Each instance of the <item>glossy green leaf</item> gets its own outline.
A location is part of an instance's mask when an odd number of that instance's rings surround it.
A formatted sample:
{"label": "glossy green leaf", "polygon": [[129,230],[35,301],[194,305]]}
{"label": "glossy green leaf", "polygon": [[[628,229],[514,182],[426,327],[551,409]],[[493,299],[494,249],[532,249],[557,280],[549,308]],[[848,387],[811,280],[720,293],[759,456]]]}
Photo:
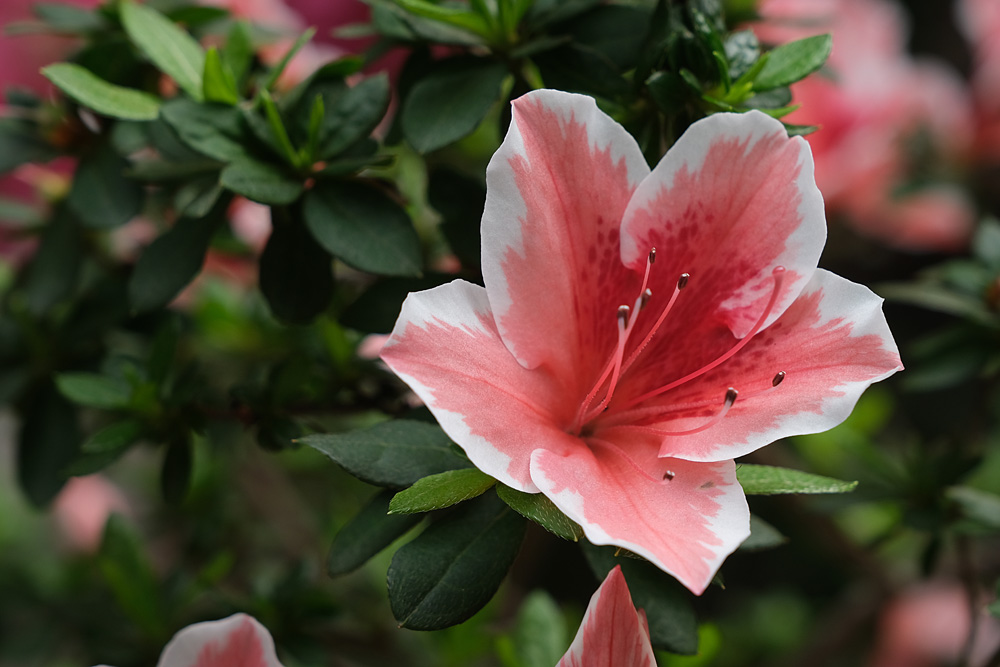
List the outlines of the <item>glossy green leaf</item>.
{"label": "glossy green leaf", "polygon": [[66,481],[64,468],[76,457],[81,438],[76,419],[76,410],[49,384],[41,391],[33,396],[21,414],[21,424],[18,442],[17,475],[20,485],[28,499],[37,507],[45,506],[55,497]]}
{"label": "glossy green leaf", "polygon": [[525,598],[519,611],[511,642],[516,664],[520,667],[551,667],[558,663],[570,644],[565,621],[561,611],[551,596],[541,590],[535,590]]}
{"label": "glossy green leaf", "polygon": [[396,494],[389,505],[389,514],[410,514],[427,512],[452,506],[483,494],[496,483],[495,479],[474,468],[447,471],[425,477],[417,481],[410,487]]}
{"label": "glossy green leaf", "polygon": [[261,290],[273,314],[278,318],[287,322],[304,324],[310,322],[327,308],[333,295],[332,258],[312,237],[299,219],[285,214],[287,210],[272,208],[272,232],[261,257],[259,277]]}
{"label": "glossy green leaf", "polygon": [[387,76],[383,73],[366,79],[345,91],[333,105],[326,106],[320,131],[317,159],[331,159],[358,141],[369,136],[384,117],[390,102],[390,84]]}
{"label": "glossy green leaf", "polygon": [[[269,93],[265,90],[260,92],[260,99],[265,113],[267,128],[265,132],[256,132],[259,137],[262,133],[266,135],[265,141],[268,143],[294,167],[302,166],[300,157],[292,143],[284,124],[282,117]],[[247,118],[252,128],[256,125],[252,120],[258,117],[251,114]]]}
{"label": "glossy green leaf", "polygon": [[204,218],[180,218],[176,224],[146,247],[137,261],[128,285],[129,304],[134,312],[146,312],[163,307],[179,294],[181,290],[191,282],[201,269],[209,244],[217,225],[217,221]]}
{"label": "glossy green leaf", "polygon": [[766,62],[753,80],[754,90],[759,92],[789,85],[804,78],[821,67],[829,56],[832,49],[832,36],[825,34],[806,38],[782,45],[770,51]]}
{"label": "glossy green leaf", "polygon": [[472,467],[472,463],[456,452],[456,447],[437,425],[408,420],[393,420],[365,429],[344,433],[311,435],[301,439],[303,443],[324,453],[353,475],[366,482],[379,486],[401,488],[410,486],[422,478],[446,471]]}
{"label": "glossy green leaf", "polygon": [[651,643],[655,649],[665,650],[682,655],[694,655],[698,649],[697,620],[690,601],[691,594],[672,577],[645,561],[615,555],[617,547],[597,547],[585,542],[581,544],[587,560],[599,581],[603,581],[609,571],[616,565],[620,565],[625,576],[635,606],[645,611],[649,625]]}
{"label": "glossy green leaf", "polygon": [[124,0],[120,6],[120,14],[123,25],[129,37],[150,59],[159,69],[174,79],[179,86],[190,96],[196,100],[203,100],[203,88],[202,79],[205,66],[205,54],[197,41],[175,23],[147,5],[138,4],[130,0]]}
{"label": "glossy green leaf", "polygon": [[158,116],[162,102],[156,97],[147,93],[109,83],[81,66],[70,63],[57,63],[41,69],[42,74],[67,95],[82,105],[102,115],[129,120],[152,120]]}
{"label": "glossy green leaf", "polygon": [[356,569],[414,527],[424,518],[419,515],[388,515],[389,503],[394,494],[389,490],[382,490],[349,522],[340,530],[334,539],[327,560],[327,571],[332,577],[348,573]]}
{"label": "glossy green leaf", "polygon": [[67,205],[84,226],[94,229],[107,229],[121,226],[133,219],[141,212],[144,197],[144,193],[140,184],[125,175],[130,163],[117,154],[110,145],[105,144],[82,158],[77,168],[67,200]]}
{"label": "glossy green leaf", "polygon": [[239,20],[233,23],[221,52],[223,63],[230,69],[238,85],[243,80],[253,62],[254,50],[249,25],[246,21]]}
{"label": "glossy green leaf", "polygon": [[117,379],[95,373],[77,372],[60,374],[56,376],[56,384],[61,394],[74,403],[81,405],[110,410],[126,407],[131,400],[131,389],[123,382]]}
{"label": "glossy green leaf", "polygon": [[551,500],[541,493],[525,493],[502,484],[497,484],[497,493],[500,498],[513,509],[526,518],[536,523],[548,531],[564,539],[576,542],[585,537],[582,528],[554,505]]}
{"label": "glossy green leaf", "polygon": [[480,124],[500,95],[501,85],[508,74],[503,64],[479,58],[451,58],[440,64],[429,74],[416,83],[404,101],[401,112],[402,131],[410,143],[418,152],[426,153],[448,145],[469,134]]}
{"label": "glossy green leaf", "polygon": [[281,60],[273,67],[263,85],[262,90],[268,90],[272,89],[292,59],[315,35],[316,29],[310,26],[302,35],[301,34],[283,56]]}
{"label": "glossy green leaf", "polygon": [[244,121],[242,112],[234,107],[211,104],[200,104],[192,100],[179,97],[165,103],[161,111],[162,117],[183,144],[202,154],[222,162],[227,162],[247,156],[247,147],[252,139]]}
{"label": "glossy green leaf", "polygon": [[50,312],[51,308],[74,293],[78,286],[78,278],[82,262],[82,237],[76,221],[65,211],[57,211],[42,233],[41,244],[27,269],[24,290],[29,310],[37,316],[42,316]]}
{"label": "glossy green leaf", "polygon": [[854,490],[858,483],[857,481],[844,481],[791,469],[763,465],[747,464],[737,464],[737,478],[747,495],[806,494],[819,494],[846,493]]}
{"label": "glossy green leaf", "polygon": [[135,442],[141,435],[143,431],[143,424],[135,420],[124,420],[111,424],[96,432],[86,439],[80,449],[85,454],[100,454],[122,450]]}
{"label": "glossy green leaf", "polygon": [[725,51],[729,66],[729,74],[732,79],[737,80],[750,69],[760,56],[760,46],[755,33],[751,30],[741,30],[728,36],[725,41]]}
{"label": "glossy green leaf", "polygon": [[244,157],[229,164],[221,172],[220,183],[226,188],[251,200],[270,205],[285,205],[293,203],[303,193],[304,185],[302,180],[288,173],[279,167],[250,158]]}
{"label": "glossy green leaf", "polygon": [[349,183],[341,181],[325,181],[309,191],[304,200],[304,213],[306,225],[316,240],[332,254],[355,268],[377,274],[403,276],[419,275],[422,265],[420,243],[408,214],[387,193],[360,183]]}
{"label": "glossy green leaf", "polygon": [[208,101],[231,105],[239,103],[239,96],[234,75],[221,57],[217,48],[211,47],[205,55],[205,67],[203,75],[203,91],[204,99]]}
{"label": "glossy green leaf", "polygon": [[491,26],[483,16],[459,6],[444,6],[423,0],[396,0],[397,5],[418,16],[458,28],[487,38],[491,33]]}
{"label": "glossy green leaf", "polygon": [[495,593],[517,555],[524,534],[526,522],[491,493],[460,506],[430,526],[416,538],[399,549],[394,556],[387,574],[388,591],[392,612],[400,627],[416,630],[439,630],[465,621],[485,605]]}

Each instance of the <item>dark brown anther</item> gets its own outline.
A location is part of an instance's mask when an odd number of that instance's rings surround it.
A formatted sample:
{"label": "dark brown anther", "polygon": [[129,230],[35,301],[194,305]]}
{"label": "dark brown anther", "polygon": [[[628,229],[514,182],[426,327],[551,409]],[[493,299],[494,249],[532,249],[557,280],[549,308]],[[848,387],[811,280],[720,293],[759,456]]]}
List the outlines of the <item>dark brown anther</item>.
{"label": "dark brown anther", "polygon": [[725,398],[725,405],[731,406],[736,400],[738,396],[738,391],[734,388],[730,387],[727,390]]}
{"label": "dark brown anther", "polygon": [[672,480],[675,478],[675,474],[672,470],[668,470],[664,472],[662,480],[668,481]]}
{"label": "dark brown anther", "polygon": [[786,375],[785,371],[780,371],[773,377],[772,382],[772,387],[776,387],[781,384],[784,379]]}
{"label": "dark brown anther", "polygon": [[677,284],[677,289],[682,290],[686,287],[688,283],[691,275],[687,273],[683,273],[679,278]]}
{"label": "dark brown anther", "polygon": [[619,321],[624,322],[628,319],[630,312],[630,308],[626,305],[622,305],[618,307],[617,316]]}
{"label": "dark brown anther", "polygon": [[648,260],[649,264],[651,264],[655,263],[656,254],[656,250],[654,246],[650,251],[648,256]]}
{"label": "dark brown anther", "polygon": [[644,308],[652,297],[652,292],[650,288],[646,288],[643,293],[641,299],[641,303],[640,308]]}

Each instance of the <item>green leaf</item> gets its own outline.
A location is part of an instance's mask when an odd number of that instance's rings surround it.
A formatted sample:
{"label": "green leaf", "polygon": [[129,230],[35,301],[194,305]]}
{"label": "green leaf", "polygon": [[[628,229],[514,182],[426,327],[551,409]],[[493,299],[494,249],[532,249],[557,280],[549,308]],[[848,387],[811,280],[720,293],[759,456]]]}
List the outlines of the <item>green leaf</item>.
{"label": "green leaf", "polygon": [[690,89],[686,81],[678,74],[662,71],[653,74],[646,80],[646,85],[653,100],[662,112],[672,115],[680,112],[691,98]]}
{"label": "green leaf", "polygon": [[469,31],[409,13],[392,0],[369,0],[372,7],[372,24],[376,32],[382,36],[403,41],[429,42],[440,44],[456,44],[466,46],[484,45],[484,38]]}
{"label": "green leaf", "polygon": [[784,126],[789,137],[800,136],[805,136],[813,133],[819,130],[821,126],[813,125],[802,125],[783,123]]}
{"label": "green leaf", "polygon": [[375,283],[344,311],[340,319],[345,326],[367,333],[387,333],[391,332],[399,315],[402,303],[410,292],[422,291],[447,283],[454,279],[454,274],[430,273],[420,278],[391,278]]}
{"label": "green leaf", "polygon": [[829,56],[832,48],[832,37],[828,33],[807,38],[782,45],[769,52],[767,61],[753,80],[753,89],[758,92],[789,85],[804,78],[821,67]]}
{"label": "green leaf", "polygon": [[610,570],[616,565],[620,565],[627,582],[635,606],[645,611],[649,625],[651,643],[655,649],[664,650],[683,655],[694,655],[698,649],[697,620],[690,601],[691,594],[673,578],[646,561],[616,555],[617,547],[598,547],[583,541],[582,546],[585,557],[599,581],[603,581]]}
{"label": "green leaf", "polygon": [[389,502],[394,494],[389,490],[382,490],[349,522],[340,530],[334,539],[327,560],[327,571],[332,577],[348,573],[359,567],[422,521],[423,517],[416,515],[388,515]]}
{"label": "green leaf", "polygon": [[306,225],[316,240],[331,253],[355,268],[377,274],[403,276],[419,275],[422,265],[420,243],[408,214],[385,193],[363,184],[338,181],[327,181],[319,184],[307,193],[304,202],[304,213]]}
{"label": "green leaf", "polygon": [[224,191],[217,177],[208,177],[190,181],[177,190],[174,199],[174,206],[178,215],[189,218],[202,218],[208,215],[218,202]]}
{"label": "green leaf", "polygon": [[248,23],[242,20],[234,22],[227,36],[227,40],[221,52],[223,63],[228,66],[237,83],[242,82],[252,64],[254,53],[252,40]]}
{"label": "green leaf", "polygon": [[442,217],[440,228],[447,240],[451,249],[465,267],[480,267],[480,250],[481,246],[480,223],[485,204],[486,190],[481,180],[469,177],[457,171],[447,168],[433,170],[430,174],[427,190],[428,202]]}
{"label": "green leaf", "polygon": [[770,466],[750,464],[737,464],[737,478],[747,495],[806,494],[820,494],[845,493],[853,491],[857,487],[858,481],[844,481],[791,469]]}
{"label": "green leaf", "polygon": [[725,41],[725,51],[729,66],[729,74],[732,79],[737,80],[751,68],[760,56],[760,48],[758,40],[753,30],[743,30],[730,34]]}
{"label": "green leaf", "polygon": [[78,285],[78,278],[82,261],[82,240],[80,231],[74,219],[63,210],[58,210],[43,232],[39,248],[27,269],[24,289],[29,311],[36,316],[46,315],[54,305],[62,301],[74,293]]}
{"label": "green leaf", "polygon": [[491,34],[491,27],[484,17],[460,7],[443,6],[422,0],[396,0],[397,5],[418,16],[461,29],[488,39]]}
{"label": "green leaf", "polygon": [[610,99],[614,99],[627,94],[629,90],[629,83],[622,75],[614,61],[597,49],[579,43],[571,43],[539,54],[533,60],[538,67],[546,86],[554,88],[593,95]]}
{"label": "green leaf", "polygon": [[312,237],[299,218],[293,216],[284,208],[272,208],[272,233],[261,256],[259,276],[261,290],[272,312],[277,318],[292,323],[304,324],[310,322],[326,309],[333,295],[332,258]]}
{"label": "green leaf", "polygon": [[211,47],[205,55],[205,66],[203,76],[203,96],[206,101],[232,105],[236,105],[239,101],[239,95],[237,90],[235,77],[221,57],[216,47]]}
{"label": "green leaf", "polygon": [[201,104],[189,99],[179,97],[165,103],[161,110],[162,117],[183,143],[198,152],[221,162],[247,157],[247,147],[251,140],[241,110],[228,106]]}
{"label": "green leaf", "polygon": [[513,509],[526,518],[536,523],[548,531],[564,539],[576,542],[585,537],[582,528],[554,505],[551,500],[541,493],[525,493],[502,484],[497,484],[497,493],[500,498]]}
{"label": "green leaf", "polygon": [[50,384],[34,396],[23,410],[18,443],[17,472],[19,483],[31,503],[38,507],[46,506],[64,485],[66,478],[63,470],[76,456],[81,437],[77,424],[75,409]]}
{"label": "green leaf", "polygon": [[142,544],[123,518],[113,514],[106,523],[98,558],[98,564],[119,605],[132,621],[150,636],[159,637],[166,633],[159,583],[148,560],[142,551]]}
{"label": "green leaf", "polygon": [[129,37],[149,58],[159,69],[174,79],[179,86],[190,96],[199,101],[203,99],[203,88],[202,77],[205,66],[205,54],[196,40],[172,21],[149,6],[137,4],[131,0],[123,0],[120,6],[120,14],[123,25]]}
{"label": "green leaf", "polygon": [[75,34],[98,31],[107,27],[107,23],[102,19],[100,13],[70,4],[49,2],[39,2],[31,5],[31,11],[50,28],[60,32]]}
{"label": "green leaf", "polygon": [[311,26],[301,35],[297,39],[284,55],[282,59],[271,70],[261,90],[268,90],[272,89],[280,77],[282,73],[294,57],[315,35],[316,29]]}
{"label": "green leaf", "polygon": [[344,433],[310,435],[300,440],[305,444],[325,454],[351,474],[368,483],[378,486],[400,488],[408,487],[425,477],[446,471],[473,467],[468,460],[457,453],[452,442],[437,425],[408,420],[394,420],[379,424],[367,429]]}
{"label": "green leaf", "polygon": [[751,513],[750,522],[751,535],[740,545],[739,549],[746,551],[757,551],[771,549],[786,543],[788,539],[769,523]]}
{"label": "green leaf", "polygon": [[403,104],[401,114],[402,131],[410,143],[418,152],[426,153],[450,144],[471,133],[483,120],[499,96],[507,71],[503,64],[475,57],[460,57],[443,61],[428,75],[415,84]]}
{"label": "green leaf", "polygon": [[56,157],[61,153],[42,139],[39,129],[35,124],[20,119],[10,118],[0,118],[0,175],[26,163],[39,162],[46,162]]}
{"label": "green leaf", "polygon": [[483,494],[496,483],[495,479],[474,468],[468,468],[443,472],[420,479],[410,487],[396,494],[389,505],[389,514],[410,514],[427,512],[452,506]]}
{"label": "green leaf", "polygon": [[125,176],[130,163],[117,154],[109,144],[104,144],[80,160],[66,204],[84,226],[94,229],[107,229],[121,226],[133,219],[141,212],[144,196],[141,184]]}
{"label": "green leaf", "polygon": [[67,95],[80,104],[100,114],[111,117],[129,120],[152,120],[158,116],[162,102],[156,97],[144,92],[112,84],[100,78],[81,66],[69,63],[57,63],[41,69],[42,74]]}
{"label": "green leaf", "polygon": [[388,591],[392,612],[401,627],[416,630],[438,630],[458,624],[470,618],[492,598],[517,555],[525,530],[526,522],[491,493],[457,508],[398,550],[393,558],[387,574]]}
{"label": "green leaf", "polygon": [[303,181],[287,173],[279,167],[249,158],[242,158],[231,163],[222,170],[220,177],[220,183],[231,191],[263,204],[274,205],[287,205],[297,200],[304,190]]}
{"label": "green leaf", "polygon": [[109,425],[91,435],[81,446],[81,452],[85,454],[101,454],[123,450],[138,440],[144,430],[141,422],[134,420],[124,420]]}
{"label": "green leaf", "polygon": [[518,667],[551,667],[557,664],[570,644],[563,615],[554,600],[545,591],[535,590],[522,602],[512,637],[513,651]]}
{"label": "green leaf", "polygon": [[963,516],[977,527],[992,532],[1000,530],[1000,495],[964,486],[954,486],[946,490],[946,496],[961,508]]}
{"label": "green leaf", "polygon": [[136,263],[128,285],[128,299],[132,310],[140,313],[158,309],[166,305],[190,283],[201,269],[211,239],[219,221],[203,218],[180,218],[175,225],[152,242],[143,252]]}
{"label": "green leaf", "polygon": [[317,159],[331,159],[360,140],[368,137],[384,117],[389,105],[391,94],[391,89],[388,77],[384,73],[367,79],[345,91],[335,103],[326,107],[321,127]]}
{"label": "green leaf", "polygon": [[169,444],[166,450],[161,470],[160,481],[162,494],[166,504],[176,506],[182,503],[189,490],[193,467],[193,452],[189,434],[184,434],[175,441]]}
{"label": "green leaf", "polygon": [[119,380],[99,374],[83,372],[61,373],[56,376],[56,385],[62,395],[74,403],[90,407],[111,410],[127,407],[131,398],[131,390],[126,384]]}

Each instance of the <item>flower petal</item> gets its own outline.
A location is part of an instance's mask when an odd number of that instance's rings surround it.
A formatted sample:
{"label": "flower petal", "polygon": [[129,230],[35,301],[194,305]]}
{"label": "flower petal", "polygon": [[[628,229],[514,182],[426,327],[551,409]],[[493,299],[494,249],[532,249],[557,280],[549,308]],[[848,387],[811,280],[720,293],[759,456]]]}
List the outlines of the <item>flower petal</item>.
{"label": "flower petal", "polygon": [[565,403],[563,387],[544,369],[526,370],[507,350],[497,331],[485,289],[457,279],[451,283],[407,296],[392,335],[382,351],[382,358],[393,371],[403,379],[426,404],[449,436],[464,449],[470,459],[480,470],[521,491],[537,492],[528,472],[530,453],[538,447],[548,447],[560,452],[583,444],[559,428],[574,416],[575,405]]}
{"label": "flower petal", "polygon": [[[757,334],[739,354],[700,378],[658,399],[662,405],[682,405],[713,395],[717,407],[728,385],[742,392],[731,409],[718,423],[701,433],[665,438],[659,455],[698,461],[713,461],[738,457],[783,437],[829,430],[847,418],[863,391],[871,384],[886,378],[902,368],[899,354],[881,310],[882,300],[865,287],[819,269],[803,293],[771,327]],[[656,425],[674,432],[705,423],[705,416],[696,414]],[[771,380],[779,370],[787,374],[777,387],[771,387]]]}
{"label": "flower petal", "polygon": [[581,386],[596,379],[616,342],[616,307],[637,298],[640,279],[620,264],[619,225],[632,191],[650,171],[633,137],[598,108],[591,97],[543,89],[514,100],[512,120],[508,134],[487,168],[487,198],[482,223],[483,275],[500,334],[511,352],[526,369],[548,364],[555,374]]}
{"label": "flower petal", "polygon": [[622,262],[638,271],[652,247],[661,249],[655,268],[657,279],[652,288],[654,295],[668,284],[667,295],[680,274],[689,273],[691,277],[678,315],[690,328],[722,322],[740,339],[747,334],[764,311],[773,287],[772,268],[782,266],[786,269],[782,293],[763,326],[773,322],[806,285],[815,269],[827,236],[822,197],[814,182],[812,158],[808,144],[799,137],[789,138],[781,122],[754,110],[745,114],[716,114],[692,124],[634,193],[622,225]]}
{"label": "flower petal", "polygon": [[[734,462],[730,461],[707,464],[673,459],[639,458],[633,450],[630,459],[606,446],[577,447],[568,456],[545,450],[534,451],[531,461],[531,476],[536,485],[565,514],[581,525],[588,540],[597,545],[612,544],[626,548],[644,557],[675,577],[696,594],[702,593],[723,561],[749,534],[749,512],[744,494],[736,479]],[[669,479],[659,479],[669,471]]]}
{"label": "flower petal", "polygon": [[568,651],[556,667],[656,667],[655,657],[653,653],[644,615],[636,610],[620,566],[616,566],[608,574],[605,580],[592,597],[578,632]]}
{"label": "flower petal", "polygon": [[282,667],[276,656],[274,642],[266,628],[255,619],[245,614],[237,613],[225,619],[194,624],[179,631],[164,648],[157,667]]}

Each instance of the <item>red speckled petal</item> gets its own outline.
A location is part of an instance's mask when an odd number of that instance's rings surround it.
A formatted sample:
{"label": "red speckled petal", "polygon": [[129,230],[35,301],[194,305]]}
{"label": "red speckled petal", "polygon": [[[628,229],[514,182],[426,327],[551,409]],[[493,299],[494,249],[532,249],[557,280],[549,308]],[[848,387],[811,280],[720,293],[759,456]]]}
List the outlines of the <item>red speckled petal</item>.
{"label": "red speckled petal", "polygon": [[[531,461],[531,476],[537,487],[568,516],[581,525],[589,541],[598,545],[612,544],[626,548],[644,557],[675,577],[694,593],[701,594],[723,561],[749,534],[749,512],[744,494],[736,479],[734,462],[697,463],[675,459],[657,459],[654,450],[633,448],[634,437],[617,440],[616,446],[628,453],[630,460],[606,446],[595,445],[575,449],[566,455],[544,450],[534,451]],[[671,480],[660,479],[669,471]]]}
{"label": "red speckled petal", "polygon": [[382,351],[382,358],[413,390],[427,405],[448,435],[465,450],[472,462],[483,471],[510,486],[526,492],[537,492],[528,471],[531,452],[540,447],[549,447],[561,452],[573,447],[584,447],[579,439],[566,434],[561,427],[574,417],[576,404],[565,401],[566,391],[543,369],[529,370],[520,365],[504,345],[496,328],[484,288],[459,280],[433,289],[409,295],[391,336]]}
{"label": "red speckled petal", "polygon": [[584,394],[600,373],[616,343],[616,313],[619,305],[634,302],[642,278],[621,265],[619,243],[620,221],[633,191],[649,170],[635,141],[623,128],[598,109],[592,97],[547,90],[530,93],[514,101],[512,122],[506,138],[487,168],[487,199],[482,223],[483,275],[499,331],[508,348],[526,369],[545,365]]}
{"label": "red speckled petal", "polygon": [[[882,301],[867,288],[820,269],[802,294],[771,327],[757,334],[741,352],[717,368],[651,402],[660,407],[656,427],[675,432],[698,427],[720,409],[727,386],[738,388],[740,395],[730,411],[715,426],[696,434],[664,438],[659,455],[702,461],[736,458],[783,437],[828,430],[847,418],[863,391],[871,384],[886,378],[902,368],[899,354],[881,310]],[[700,409],[685,412],[681,406],[700,401],[709,403]],[[777,387],[771,387],[771,380],[779,370],[787,374]],[[626,434],[631,427],[610,430]]]}
{"label": "red speckled petal", "polygon": [[282,667],[276,656],[273,640],[264,626],[250,616],[243,614],[235,614],[225,619],[194,624],[179,631],[164,648],[157,667]]}
{"label": "red speckled petal", "polygon": [[634,608],[627,584],[619,566],[615,566],[608,574],[605,580],[592,597],[578,632],[569,650],[558,663],[557,667],[656,667],[655,657],[653,653],[644,616]]}

